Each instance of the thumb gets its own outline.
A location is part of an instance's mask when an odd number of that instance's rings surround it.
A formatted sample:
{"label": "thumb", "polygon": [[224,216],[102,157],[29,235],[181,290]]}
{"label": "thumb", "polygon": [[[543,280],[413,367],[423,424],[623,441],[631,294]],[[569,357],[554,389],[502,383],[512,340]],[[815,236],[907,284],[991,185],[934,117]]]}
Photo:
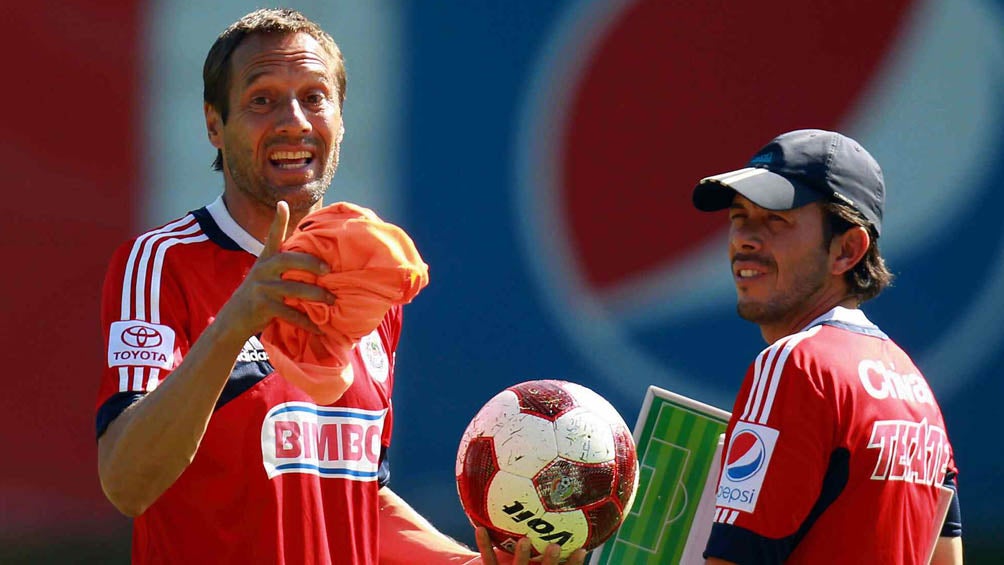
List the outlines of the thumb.
{"label": "thumb", "polygon": [[289,211],[288,204],[284,201],[279,201],[276,206],[276,212],[263,248],[259,258],[264,258],[269,257],[277,253],[281,245],[286,240],[289,217]]}

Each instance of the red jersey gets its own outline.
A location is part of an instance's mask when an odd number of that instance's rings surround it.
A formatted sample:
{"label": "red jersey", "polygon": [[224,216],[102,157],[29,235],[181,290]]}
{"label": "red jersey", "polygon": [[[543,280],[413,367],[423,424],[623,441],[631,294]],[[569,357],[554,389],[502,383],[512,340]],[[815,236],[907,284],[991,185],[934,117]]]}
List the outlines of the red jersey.
{"label": "red jersey", "polygon": [[937,512],[938,488],[957,472],[941,411],[926,381],[909,357],[859,311],[837,307],[799,333],[780,339],[762,352],[750,367],[736,401],[728,428],[717,493],[715,521],[705,555],[742,563],[926,563],[933,538],[943,525]]}
{"label": "red jersey", "polygon": [[[378,562],[378,490],[390,475],[385,455],[391,439],[393,363],[401,326],[401,308],[395,306],[373,333],[363,338],[352,353],[353,384],[334,405],[318,406],[274,371],[257,336],[249,339],[238,357],[194,459],[178,479],[134,523],[132,556],[135,563],[208,563],[369,564]],[[221,198],[214,203],[123,245],[114,255],[104,284],[102,318],[108,356],[97,401],[97,432],[99,437],[117,415],[167,379],[252,267],[263,246],[230,218]]]}

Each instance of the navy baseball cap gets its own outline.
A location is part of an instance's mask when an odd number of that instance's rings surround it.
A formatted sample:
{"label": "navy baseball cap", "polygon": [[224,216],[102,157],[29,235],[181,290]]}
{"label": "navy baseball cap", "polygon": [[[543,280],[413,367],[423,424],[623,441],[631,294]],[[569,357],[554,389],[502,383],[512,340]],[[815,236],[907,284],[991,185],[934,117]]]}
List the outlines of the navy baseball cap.
{"label": "navy baseball cap", "polygon": [[736,192],[741,194],[760,207],[772,210],[789,210],[822,200],[835,199],[853,207],[881,233],[885,191],[882,171],[875,159],[856,141],[839,133],[815,129],[806,129],[788,132],[778,136],[762,148],[750,159],[745,168],[704,178],[695,186],[692,197],[695,208],[704,211],[714,211],[729,208]]}

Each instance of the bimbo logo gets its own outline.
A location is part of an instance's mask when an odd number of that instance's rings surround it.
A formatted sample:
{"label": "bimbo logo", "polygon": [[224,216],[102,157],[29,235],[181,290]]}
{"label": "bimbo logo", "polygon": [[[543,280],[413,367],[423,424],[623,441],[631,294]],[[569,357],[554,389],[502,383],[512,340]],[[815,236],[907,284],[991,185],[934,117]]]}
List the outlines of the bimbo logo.
{"label": "bimbo logo", "polygon": [[163,338],[159,331],[148,326],[142,325],[134,325],[123,330],[120,337],[125,344],[132,347],[143,348],[151,348],[159,346],[163,343]]}
{"label": "bimbo logo", "polygon": [[763,466],[765,457],[765,448],[762,439],[754,432],[747,430],[734,436],[726,459],[725,472],[729,479],[738,482],[744,481],[756,475]]}
{"label": "bimbo logo", "polygon": [[373,481],[377,478],[386,410],[375,411],[338,407],[326,408],[303,402],[289,402],[272,407],[262,423],[261,440],[264,466],[269,479],[285,473],[306,473],[324,477],[337,477],[350,480]]}

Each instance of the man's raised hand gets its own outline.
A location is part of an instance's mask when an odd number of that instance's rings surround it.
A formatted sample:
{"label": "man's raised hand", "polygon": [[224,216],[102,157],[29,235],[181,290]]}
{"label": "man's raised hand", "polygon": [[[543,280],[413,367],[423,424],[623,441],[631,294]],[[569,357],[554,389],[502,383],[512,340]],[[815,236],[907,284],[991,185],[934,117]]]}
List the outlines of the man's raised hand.
{"label": "man's raised hand", "polygon": [[319,276],[330,272],[330,267],[320,259],[310,254],[298,252],[284,252],[279,250],[288,235],[289,209],[286,202],[279,201],[276,207],[276,212],[262,251],[254,265],[241,284],[221,310],[218,319],[222,317],[232,331],[239,331],[247,336],[254,335],[263,330],[273,318],[280,318],[309,332],[320,333],[319,328],[302,312],[284,303],[286,297],[303,299],[307,301],[333,303],[335,298],[332,294],[322,287],[312,284],[282,279],[282,273],[291,270],[303,271]]}

